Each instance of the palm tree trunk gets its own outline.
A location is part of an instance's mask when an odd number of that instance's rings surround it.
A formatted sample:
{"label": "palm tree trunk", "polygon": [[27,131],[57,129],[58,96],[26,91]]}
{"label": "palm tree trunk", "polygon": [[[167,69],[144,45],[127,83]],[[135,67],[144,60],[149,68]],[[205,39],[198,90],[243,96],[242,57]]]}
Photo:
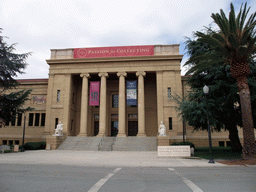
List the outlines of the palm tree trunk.
{"label": "palm tree trunk", "polygon": [[237,125],[235,124],[230,123],[230,124],[225,125],[225,126],[229,131],[229,138],[231,143],[232,151],[235,152],[239,152],[241,153],[243,148],[240,141],[237,128]]}
{"label": "palm tree trunk", "polygon": [[253,120],[251,107],[250,92],[247,80],[247,76],[241,76],[236,78],[238,85],[238,87],[240,99],[242,113],[243,129],[244,146],[243,147],[243,158],[246,159],[253,157],[256,157],[256,148],[254,131]]}

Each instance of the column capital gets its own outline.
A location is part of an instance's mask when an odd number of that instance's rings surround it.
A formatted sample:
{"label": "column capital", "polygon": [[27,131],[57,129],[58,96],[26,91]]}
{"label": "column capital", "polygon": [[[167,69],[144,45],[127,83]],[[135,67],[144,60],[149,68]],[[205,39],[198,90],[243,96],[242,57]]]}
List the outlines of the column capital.
{"label": "column capital", "polygon": [[145,76],[146,74],[146,72],[144,71],[138,71],[137,73],[136,71],[136,76],[141,76],[139,75]]}
{"label": "column capital", "polygon": [[108,73],[104,72],[102,72],[97,75],[100,77],[106,76],[105,77],[107,78],[108,77]]}
{"label": "column capital", "polygon": [[123,76],[124,77],[128,76],[127,75],[127,73],[125,72],[118,72],[117,75],[119,77]]}
{"label": "column capital", "polygon": [[79,77],[83,77],[81,78],[85,77],[90,78],[90,74],[88,73],[83,73],[79,75],[81,76]]}

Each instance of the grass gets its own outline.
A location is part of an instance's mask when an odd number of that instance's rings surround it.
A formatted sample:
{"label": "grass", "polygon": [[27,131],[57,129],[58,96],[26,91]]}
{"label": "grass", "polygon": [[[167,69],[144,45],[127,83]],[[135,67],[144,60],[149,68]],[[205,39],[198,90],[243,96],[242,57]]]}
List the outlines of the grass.
{"label": "grass", "polygon": [[[232,152],[230,147],[213,147],[213,159],[224,159],[222,160],[229,159],[237,159],[241,158],[241,153],[233,152]],[[199,157],[206,159],[209,159],[210,157],[209,152],[209,148],[207,147],[202,147],[200,148],[196,148],[194,154],[194,156]]]}

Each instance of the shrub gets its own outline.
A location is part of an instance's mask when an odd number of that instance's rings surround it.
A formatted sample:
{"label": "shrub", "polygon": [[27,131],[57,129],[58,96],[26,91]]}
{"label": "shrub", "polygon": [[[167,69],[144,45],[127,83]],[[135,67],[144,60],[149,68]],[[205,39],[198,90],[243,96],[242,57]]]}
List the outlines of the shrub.
{"label": "shrub", "polygon": [[191,148],[192,146],[195,150],[195,145],[193,143],[189,142],[184,142],[186,143],[182,142],[175,142],[170,145],[190,145]]}
{"label": "shrub", "polygon": [[46,142],[27,142],[29,143],[25,143],[24,148],[26,150],[34,150],[45,149],[46,147]]}

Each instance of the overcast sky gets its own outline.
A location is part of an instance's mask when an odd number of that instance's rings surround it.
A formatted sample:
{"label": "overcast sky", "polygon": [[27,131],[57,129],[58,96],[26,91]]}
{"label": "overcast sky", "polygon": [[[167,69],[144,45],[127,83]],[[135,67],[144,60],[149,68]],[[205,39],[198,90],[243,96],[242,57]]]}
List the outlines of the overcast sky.
{"label": "overcast sky", "polygon": [[[48,78],[48,73],[49,67],[45,60],[50,58],[50,49],[117,46],[140,45],[173,44],[180,44],[180,53],[185,54],[184,45],[185,37],[192,37],[194,31],[199,31],[203,29],[203,26],[208,26],[212,23],[211,14],[219,12],[221,8],[227,13],[229,12],[230,2],[234,3],[236,10],[239,10],[241,4],[246,0],[143,0],[0,0],[0,26],[3,30],[1,35],[9,37],[9,39],[5,39],[8,44],[17,43],[16,49],[16,53],[21,53],[32,52],[32,55],[26,60],[29,64],[25,70],[25,74],[19,75],[17,79],[27,79]],[[256,5],[255,1],[249,0],[248,4],[251,8],[250,14],[256,12]],[[182,65],[185,61],[187,56],[183,56]]]}

